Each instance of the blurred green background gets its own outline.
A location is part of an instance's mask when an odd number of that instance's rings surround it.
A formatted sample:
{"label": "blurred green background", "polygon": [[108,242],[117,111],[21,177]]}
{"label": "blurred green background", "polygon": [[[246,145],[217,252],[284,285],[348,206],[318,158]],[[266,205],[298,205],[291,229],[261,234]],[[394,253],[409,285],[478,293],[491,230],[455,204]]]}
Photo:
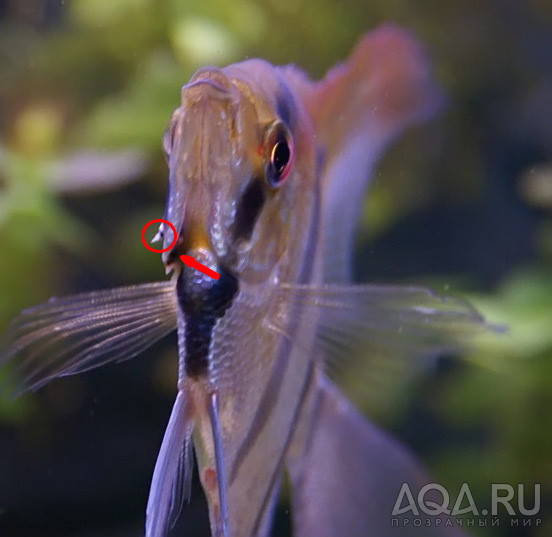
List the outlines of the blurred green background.
{"label": "blurred green background", "polygon": [[[345,56],[362,33],[388,20],[412,29],[426,45],[448,102],[444,113],[432,123],[409,131],[388,153],[378,167],[358,237],[356,276],[360,281],[419,282],[469,297],[491,321],[510,326],[506,336],[482,338],[468,356],[442,358],[427,373],[408,382],[398,374],[387,374],[362,393],[350,387],[359,406],[411,448],[453,496],[466,481],[478,506],[490,508],[490,483],[525,483],[529,509],[535,482],[541,484],[541,510],[528,526],[511,527],[507,513],[500,512],[500,526],[472,528],[478,536],[552,536],[552,95],[552,4],[547,0],[388,1],[318,0],[223,1],[151,0],[0,0],[0,331],[21,309],[52,296],[164,278],[161,260],[142,246],[139,235],[144,222],[162,216],[167,180],[160,142],[167,119],[179,100],[179,89],[198,67],[259,56],[277,64],[294,62],[316,78]],[[174,396],[176,367],[175,341],[170,337],[147,354],[128,363],[56,382],[37,393],[12,401],[0,399],[0,537],[122,537],[141,535],[150,477]],[[172,534],[207,535],[206,508],[196,479],[193,497]],[[277,514],[274,536],[289,534],[289,514],[284,500]]]}

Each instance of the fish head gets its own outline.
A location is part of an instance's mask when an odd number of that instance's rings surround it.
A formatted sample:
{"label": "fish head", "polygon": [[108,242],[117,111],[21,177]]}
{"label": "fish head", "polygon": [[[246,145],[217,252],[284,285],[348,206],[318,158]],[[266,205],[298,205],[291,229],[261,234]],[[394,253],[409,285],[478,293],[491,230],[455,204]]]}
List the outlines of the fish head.
{"label": "fish head", "polygon": [[305,225],[313,207],[314,161],[314,138],[309,118],[302,114],[292,94],[279,79],[273,67],[259,60],[249,60],[260,64],[254,68],[239,68],[239,64],[225,69],[205,68],[197,72],[181,90],[181,104],[173,113],[163,143],[169,170],[169,190],[165,218],[176,228],[176,242],[171,230],[163,229],[164,248],[174,245],[162,255],[167,270],[183,271],[180,255],[190,255],[217,273],[226,272],[248,282],[262,282],[271,275],[280,262],[288,271],[293,261],[284,257],[291,241],[300,238],[299,228]]}

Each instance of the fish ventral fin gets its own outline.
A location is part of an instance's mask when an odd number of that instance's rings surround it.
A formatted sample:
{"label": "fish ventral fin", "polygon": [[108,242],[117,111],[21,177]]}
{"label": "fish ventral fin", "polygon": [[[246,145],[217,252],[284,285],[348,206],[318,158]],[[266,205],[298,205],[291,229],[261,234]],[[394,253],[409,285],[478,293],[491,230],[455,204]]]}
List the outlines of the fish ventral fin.
{"label": "fish ventral fin", "polygon": [[192,414],[187,393],[179,389],[170,417],[155,466],[146,511],[146,537],[164,537],[177,518],[184,500],[189,499],[193,466],[191,439],[193,428]]}

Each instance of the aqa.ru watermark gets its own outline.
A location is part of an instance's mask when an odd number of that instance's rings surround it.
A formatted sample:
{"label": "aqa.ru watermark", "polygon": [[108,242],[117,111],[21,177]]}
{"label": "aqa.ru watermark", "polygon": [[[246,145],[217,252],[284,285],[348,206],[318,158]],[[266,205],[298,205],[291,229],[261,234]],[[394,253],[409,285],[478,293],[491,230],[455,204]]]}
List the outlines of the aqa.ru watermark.
{"label": "aqa.ru watermark", "polygon": [[[403,483],[396,500],[391,515],[391,525],[396,527],[403,526],[425,527],[438,526],[498,526],[502,523],[519,527],[537,526],[541,525],[541,519],[536,517],[540,509],[540,484],[535,484],[533,489],[526,492],[524,484],[519,484],[515,487],[504,483],[491,484],[490,495],[490,510],[486,508],[478,509],[468,484],[463,482],[453,505],[450,509],[450,495],[445,487],[437,483],[429,483],[419,489],[418,494],[414,495],[408,483]],[[530,506],[526,506],[527,494],[531,494]],[[506,515],[510,515],[508,521]]]}

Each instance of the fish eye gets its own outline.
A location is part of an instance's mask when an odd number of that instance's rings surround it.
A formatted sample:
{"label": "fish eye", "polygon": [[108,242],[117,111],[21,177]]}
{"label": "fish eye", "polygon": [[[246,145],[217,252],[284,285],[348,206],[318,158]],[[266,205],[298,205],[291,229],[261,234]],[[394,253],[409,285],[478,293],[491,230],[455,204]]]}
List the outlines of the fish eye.
{"label": "fish eye", "polygon": [[290,132],[282,121],[277,121],[270,126],[267,133],[266,142],[267,159],[266,168],[266,176],[269,183],[272,187],[278,187],[284,182],[290,171],[293,158],[293,145]]}

